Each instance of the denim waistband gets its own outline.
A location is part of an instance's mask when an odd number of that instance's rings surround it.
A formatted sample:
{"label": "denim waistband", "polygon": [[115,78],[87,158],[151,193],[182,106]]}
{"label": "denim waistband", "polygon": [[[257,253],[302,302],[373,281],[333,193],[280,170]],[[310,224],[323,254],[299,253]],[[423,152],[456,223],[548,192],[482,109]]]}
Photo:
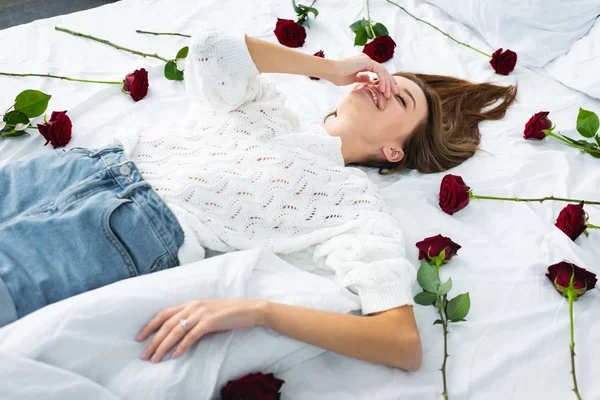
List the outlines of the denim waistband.
{"label": "denim waistband", "polygon": [[182,242],[183,244],[184,233],[176,217],[152,187],[142,176],[133,161],[128,159],[121,145],[111,145],[96,149],[74,148],[75,151],[83,151],[93,158],[99,158],[104,164],[116,182],[124,189],[117,197],[122,198],[129,198],[135,201],[141,208],[153,226],[158,236],[163,243],[174,263],[179,264],[178,251]]}

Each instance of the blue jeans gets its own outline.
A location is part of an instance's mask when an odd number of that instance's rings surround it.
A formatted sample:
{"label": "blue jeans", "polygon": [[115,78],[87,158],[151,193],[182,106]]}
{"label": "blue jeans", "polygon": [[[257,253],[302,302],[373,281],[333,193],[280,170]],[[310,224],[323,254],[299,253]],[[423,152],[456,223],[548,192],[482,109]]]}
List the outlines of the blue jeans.
{"label": "blue jeans", "polygon": [[177,255],[184,239],[183,232],[175,216],[140,174],[134,163],[127,158],[120,146],[112,145],[97,149],[74,148],[68,151],[58,150],[29,160],[14,162],[0,168],[0,327],[52,303],[124,279],[150,273],[179,265]]}

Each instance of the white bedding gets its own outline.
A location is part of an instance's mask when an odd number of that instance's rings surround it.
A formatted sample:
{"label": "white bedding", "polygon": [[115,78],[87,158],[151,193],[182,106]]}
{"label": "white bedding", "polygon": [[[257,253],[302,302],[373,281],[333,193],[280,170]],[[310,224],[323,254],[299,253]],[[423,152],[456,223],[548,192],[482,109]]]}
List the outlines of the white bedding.
{"label": "white bedding", "polygon": [[[573,242],[553,225],[563,203],[517,203],[476,201],[454,216],[444,214],[436,203],[442,174],[422,175],[412,171],[388,178],[369,172],[405,229],[407,249],[412,261],[417,265],[416,241],[442,232],[464,247],[441,274],[453,278],[452,296],[469,290],[472,302],[468,322],[452,326],[449,341],[448,380],[450,399],[563,399],[572,397],[569,358],[568,302],[557,294],[544,274],[548,265],[567,259],[599,274],[600,232],[595,230]],[[75,128],[70,146],[96,147],[109,143],[117,129],[133,130],[156,119],[174,118],[187,107],[182,83],[162,78],[162,62],[139,57],[52,30],[57,25],[93,34],[126,46],[171,57],[187,43],[185,38],[136,35],[135,29],[189,33],[196,24],[234,24],[244,27],[249,35],[276,42],[272,32],[277,18],[293,18],[292,2],[223,0],[126,0],[103,7],[0,31],[0,71],[59,73],[67,76],[114,80],[143,65],[151,72],[149,97],[136,104],[114,87],[35,78],[20,79],[1,77],[0,109],[7,109],[16,93],[32,87],[53,95],[48,111],[68,109]],[[127,281],[50,306],[0,331],[0,398],[24,385],[11,377],[30,374],[30,389],[42,394],[65,390],[88,390],[89,398],[159,398],[165,389],[189,390],[183,382],[195,382],[191,389],[196,399],[233,376],[221,376],[216,380],[202,357],[188,356],[185,368],[174,368],[175,362],[153,366],[136,360],[141,347],[133,341],[133,334],[152,313],[175,302],[213,294],[202,281],[203,272],[190,265],[161,273],[164,278],[186,288],[173,296],[158,296],[146,305],[115,310],[107,304],[123,304],[104,296],[120,287],[133,288],[122,299],[143,299],[147,292],[166,293],[167,289],[156,276],[137,278],[147,286]],[[371,1],[371,18],[386,25],[398,46],[388,69],[446,74],[482,82],[519,83],[519,98],[502,121],[481,124],[483,152],[451,172],[462,176],[476,194],[529,197],[549,195],[600,200],[600,161],[553,140],[531,143],[522,138],[523,126],[534,112],[545,110],[563,133],[575,137],[575,120],[580,106],[600,113],[600,101],[563,86],[542,70],[519,67],[506,78],[495,74],[484,56],[457,45],[383,1]],[[256,358],[237,359],[233,352],[216,352],[229,360],[231,375],[266,365],[274,359],[280,361],[278,376],[286,380],[282,399],[439,399],[441,390],[442,335],[433,308],[415,307],[425,358],[420,372],[409,373],[318,350],[272,334],[269,339],[282,345]],[[316,2],[321,15],[311,25],[303,51],[312,54],[322,48],[329,59],[357,54],[348,25],[367,14],[363,2],[331,1]],[[600,398],[600,387],[596,375],[600,368],[600,324],[598,320],[600,292],[596,288],[575,304],[577,368],[580,391],[585,399]],[[335,107],[348,88],[338,88],[324,81],[313,81],[301,76],[270,75],[288,96],[288,104],[303,118],[318,121]],[[401,2],[407,9],[477,48],[493,52],[476,33],[427,3],[411,0]],[[51,151],[39,135],[0,142],[0,165]],[[297,304],[316,307],[341,307],[340,312],[351,310],[350,298],[330,290],[315,303],[299,294]],[[312,294],[316,288],[299,286],[292,271],[283,267],[278,283]],[[152,393],[140,389],[136,379],[161,376]],[[108,332],[113,340],[90,340],[82,332]],[[258,348],[264,337],[254,337],[241,347],[243,352]],[[600,208],[586,205],[592,223],[600,225]],[[295,347],[316,350],[296,359]],[[56,382],[72,382],[72,388],[48,385],[56,377]],[[200,355],[209,340],[195,348]],[[42,336],[35,328],[56,334]],[[225,340],[228,334],[218,334],[214,340]],[[86,309],[88,318],[76,317]],[[216,258],[199,263],[217,263]],[[207,375],[190,375],[205,370]],[[265,296],[274,295],[263,287]],[[236,293],[230,288],[223,296]],[[64,320],[68,329],[60,329]]]}

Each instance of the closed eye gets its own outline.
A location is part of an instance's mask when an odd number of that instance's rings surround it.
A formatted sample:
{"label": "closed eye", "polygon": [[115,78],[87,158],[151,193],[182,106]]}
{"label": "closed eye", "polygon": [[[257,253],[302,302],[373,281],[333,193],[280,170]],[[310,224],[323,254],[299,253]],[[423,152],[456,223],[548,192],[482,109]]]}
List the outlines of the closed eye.
{"label": "closed eye", "polygon": [[407,104],[405,99],[400,95],[398,95],[398,94],[394,96],[401,102],[405,109],[407,105]]}

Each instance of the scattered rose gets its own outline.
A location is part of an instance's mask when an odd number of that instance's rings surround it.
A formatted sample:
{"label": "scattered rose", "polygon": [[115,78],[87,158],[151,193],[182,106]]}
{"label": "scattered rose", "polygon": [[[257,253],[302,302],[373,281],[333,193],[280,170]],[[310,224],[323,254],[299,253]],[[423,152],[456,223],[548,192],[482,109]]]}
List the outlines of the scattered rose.
{"label": "scattered rose", "polygon": [[517,60],[517,54],[509,49],[503,52],[501,47],[493,53],[490,63],[495,71],[499,74],[503,75],[507,75],[514,70]]}
{"label": "scattered rose", "polygon": [[281,396],[279,391],[285,381],[275,378],[273,374],[264,374],[260,373],[252,373],[236,380],[229,381],[221,391],[221,400],[278,400]]}
{"label": "scattered rose", "polygon": [[461,177],[450,174],[447,174],[442,180],[440,188],[439,199],[439,204],[443,211],[451,215],[456,212],[461,210],[467,206],[470,198],[469,193],[470,187],[466,185]]}
{"label": "scattered rose", "polygon": [[279,42],[283,45],[288,47],[295,48],[303,46],[306,38],[306,32],[305,28],[301,25],[292,20],[278,18],[274,32]]}
{"label": "scattered rose", "polygon": [[136,102],[142,99],[147,95],[149,86],[148,79],[148,72],[144,68],[140,68],[142,69],[136,70],[132,74],[128,74],[123,82],[123,91],[129,94],[132,98]]}
{"label": "scattered rose", "polygon": [[454,242],[449,238],[438,234],[438,235],[430,237],[416,243],[416,246],[419,250],[418,260],[425,259],[430,262],[443,251],[445,252],[444,261],[442,262],[446,263],[454,256],[461,247],[461,246]]}
{"label": "scattered rose", "polygon": [[546,275],[553,283],[558,292],[567,297],[567,293],[566,292],[573,274],[574,289],[576,290],[577,297],[582,296],[586,291],[594,288],[597,282],[596,274],[585,269],[564,261],[548,267],[548,272]]}
{"label": "scattered rose", "polygon": [[364,47],[363,52],[365,54],[375,61],[381,63],[385,62],[389,60],[393,57],[396,44],[393,39],[389,36],[378,36]]}
{"label": "scattered rose", "polygon": [[543,130],[551,129],[552,125],[552,121],[546,117],[550,114],[545,111],[543,112],[539,112],[533,115],[525,125],[524,134],[524,139],[538,139],[540,140],[546,138],[546,133],[543,132]]}
{"label": "scattered rose", "polygon": [[[323,50],[320,50],[313,55],[321,58],[325,58],[325,56]],[[320,80],[320,78],[316,77],[310,76],[310,79],[313,80]]]}
{"label": "scattered rose", "polygon": [[44,145],[45,147],[50,142],[54,148],[63,147],[67,145],[71,139],[72,133],[72,123],[70,119],[66,114],[67,110],[59,112],[53,111],[50,120],[42,124],[37,125],[40,134],[47,140]]}
{"label": "scattered rose", "polygon": [[585,212],[583,208],[584,204],[583,201],[578,204],[569,204],[562,209],[556,221],[556,226],[574,241],[578,237],[586,230]]}

